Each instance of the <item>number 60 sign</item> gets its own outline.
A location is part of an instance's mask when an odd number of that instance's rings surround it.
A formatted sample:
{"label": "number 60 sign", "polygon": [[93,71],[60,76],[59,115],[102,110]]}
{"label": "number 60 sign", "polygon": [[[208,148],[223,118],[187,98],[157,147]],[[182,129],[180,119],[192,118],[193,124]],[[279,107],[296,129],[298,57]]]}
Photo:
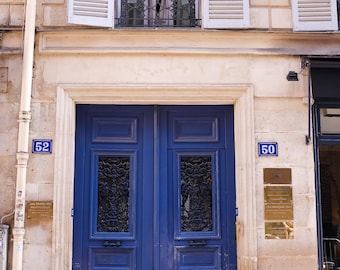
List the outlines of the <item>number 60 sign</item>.
{"label": "number 60 sign", "polygon": [[32,145],[32,152],[35,153],[51,153],[52,151],[52,140],[48,139],[34,139]]}

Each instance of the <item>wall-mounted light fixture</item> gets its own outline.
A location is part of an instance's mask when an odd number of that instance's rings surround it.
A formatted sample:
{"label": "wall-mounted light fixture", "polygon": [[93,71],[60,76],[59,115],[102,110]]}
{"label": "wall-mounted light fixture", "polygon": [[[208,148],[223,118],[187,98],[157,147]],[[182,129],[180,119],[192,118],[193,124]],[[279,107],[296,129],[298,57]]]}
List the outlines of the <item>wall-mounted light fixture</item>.
{"label": "wall-mounted light fixture", "polygon": [[289,71],[289,72],[286,77],[288,81],[298,81],[298,73],[294,71]]}

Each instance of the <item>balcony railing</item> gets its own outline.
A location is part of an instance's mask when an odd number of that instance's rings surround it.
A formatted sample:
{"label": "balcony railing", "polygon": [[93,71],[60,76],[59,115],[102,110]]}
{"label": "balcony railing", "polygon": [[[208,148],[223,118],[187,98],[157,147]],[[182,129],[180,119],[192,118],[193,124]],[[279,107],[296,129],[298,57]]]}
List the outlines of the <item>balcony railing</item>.
{"label": "balcony railing", "polygon": [[195,27],[200,25],[200,19],[198,19],[197,2],[196,0],[157,0],[153,1],[133,0],[121,0],[120,13],[117,19],[116,17],[116,26],[127,27]]}

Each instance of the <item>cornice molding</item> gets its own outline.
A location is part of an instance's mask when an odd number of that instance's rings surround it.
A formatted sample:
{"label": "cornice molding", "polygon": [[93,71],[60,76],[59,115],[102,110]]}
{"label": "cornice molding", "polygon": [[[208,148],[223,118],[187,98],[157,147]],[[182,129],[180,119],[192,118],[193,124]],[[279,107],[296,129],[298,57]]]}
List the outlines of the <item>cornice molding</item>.
{"label": "cornice molding", "polygon": [[144,30],[64,30],[66,31],[48,32],[38,32],[39,53],[44,54],[80,54],[168,54],[225,55],[299,55],[335,56],[340,55],[340,34],[336,32],[332,33],[316,33],[268,32],[246,31],[206,31]]}

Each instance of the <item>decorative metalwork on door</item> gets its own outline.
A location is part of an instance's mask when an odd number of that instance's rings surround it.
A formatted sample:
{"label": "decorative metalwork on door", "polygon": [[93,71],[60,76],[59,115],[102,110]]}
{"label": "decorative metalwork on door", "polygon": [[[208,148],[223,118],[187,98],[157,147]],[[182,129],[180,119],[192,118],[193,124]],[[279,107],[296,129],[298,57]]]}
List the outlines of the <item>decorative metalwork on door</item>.
{"label": "decorative metalwork on door", "polygon": [[233,106],[128,106],[78,105],[77,110],[75,196],[74,209],[73,269],[153,270],[217,270],[236,269],[235,216],[234,157],[233,136]]}
{"label": "decorative metalwork on door", "polygon": [[98,211],[97,218],[97,232],[129,232],[129,223],[130,175],[130,161],[129,157],[121,157],[99,156],[98,181],[98,203],[97,207]]}
{"label": "decorative metalwork on door", "polygon": [[213,190],[212,167],[211,156],[182,156],[180,159],[181,185],[181,229],[183,232],[200,231],[212,231],[213,227],[213,218],[212,214],[213,206]]}

